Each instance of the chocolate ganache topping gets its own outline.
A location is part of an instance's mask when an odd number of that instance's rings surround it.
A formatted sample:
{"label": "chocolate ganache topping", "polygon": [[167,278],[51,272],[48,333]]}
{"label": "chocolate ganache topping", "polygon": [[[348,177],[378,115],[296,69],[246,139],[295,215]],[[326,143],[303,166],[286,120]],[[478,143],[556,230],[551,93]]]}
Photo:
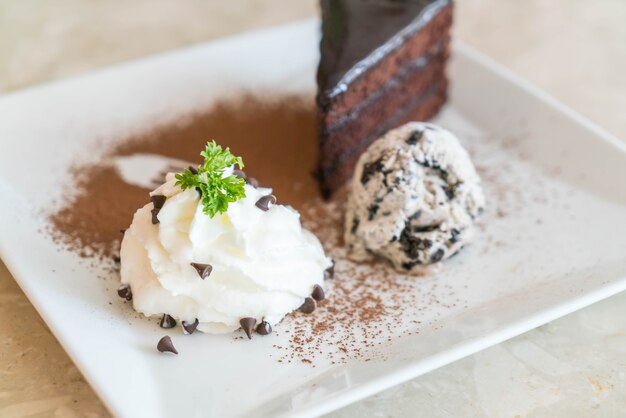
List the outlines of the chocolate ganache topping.
{"label": "chocolate ganache topping", "polygon": [[344,91],[349,83],[378,62],[390,51],[402,45],[405,40],[423,27],[443,8],[452,3],[452,0],[322,0],[323,36],[321,46],[322,56],[318,70],[317,79],[320,90],[325,91],[325,95],[331,97]]}

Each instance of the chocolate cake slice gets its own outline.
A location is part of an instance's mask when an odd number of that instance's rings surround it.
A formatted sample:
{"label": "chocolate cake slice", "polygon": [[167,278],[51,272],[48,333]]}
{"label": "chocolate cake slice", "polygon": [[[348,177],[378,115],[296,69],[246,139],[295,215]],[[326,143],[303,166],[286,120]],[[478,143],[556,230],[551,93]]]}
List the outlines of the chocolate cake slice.
{"label": "chocolate cake slice", "polygon": [[323,195],[327,197],[350,178],[358,158],[368,145],[385,132],[410,120],[425,120],[435,115],[446,100],[447,82],[445,66],[448,57],[453,4],[452,0],[321,0],[322,16],[321,58],[318,69],[318,94],[317,98],[320,136],[320,151],[318,173]]}

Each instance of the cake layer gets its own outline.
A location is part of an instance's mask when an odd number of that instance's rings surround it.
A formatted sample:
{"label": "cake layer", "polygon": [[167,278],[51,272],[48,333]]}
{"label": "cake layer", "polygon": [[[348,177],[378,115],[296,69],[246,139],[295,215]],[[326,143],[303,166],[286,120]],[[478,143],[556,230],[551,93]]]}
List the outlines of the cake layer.
{"label": "cake layer", "polygon": [[397,76],[391,79],[380,89],[331,126],[324,126],[320,128],[320,145],[321,155],[320,168],[325,175],[330,175],[330,169],[338,164],[345,150],[353,148],[369,136],[371,132],[379,132],[381,126],[387,126],[389,120],[393,118],[395,114],[410,105],[423,101],[425,96],[429,95],[436,86],[445,84],[445,76],[444,69],[449,50],[442,45],[434,56],[418,60],[415,65],[403,67]]}
{"label": "cake layer", "polygon": [[[341,131],[347,125],[354,122],[358,119],[364,128],[368,125],[377,121],[382,122],[395,112],[394,106],[400,106],[417,96],[421,96],[438,77],[443,77],[446,61],[449,55],[449,39],[445,39],[426,54],[399,69],[383,86],[363,99],[340,118],[335,119],[333,123],[322,123],[320,130],[322,137],[322,145],[325,145],[325,138]],[[379,102],[387,96],[391,96],[385,107],[380,107]]]}
{"label": "cake layer", "polygon": [[[322,158],[320,166],[325,172],[337,164],[346,150],[353,148],[374,132],[379,132],[381,126],[387,126],[389,120],[393,118],[395,114],[401,111],[411,104],[422,102],[438,86],[446,83],[445,75],[443,74],[444,60],[439,60],[422,71],[413,72],[401,82],[394,83],[393,89],[381,95],[373,102],[356,114],[354,118],[347,117],[339,122],[334,128],[320,134],[320,151]],[[399,94],[397,90],[406,90]]]}
{"label": "cake layer", "polygon": [[[376,61],[376,65],[360,68],[354,68],[361,71],[351,71],[334,86],[321,91],[317,99],[320,112],[321,123],[327,125],[331,124],[348,112],[362,100],[380,88],[404,66],[412,63],[449,37],[449,30],[452,20],[452,5],[450,1],[432,3],[431,8],[425,8],[423,13],[416,20],[424,23],[413,32],[409,31],[394,39],[381,48],[387,51],[377,50],[369,60]],[[318,73],[318,82],[322,85],[319,79],[323,76]],[[322,62],[320,66],[320,72],[324,71]],[[381,54],[386,51],[386,55]]]}
{"label": "cake layer", "polygon": [[387,131],[410,121],[416,120],[420,121],[429,119],[436,115],[441,107],[445,103],[447,96],[447,79],[443,78],[440,82],[433,85],[426,94],[411,101],[403,109],[397,109],[394,115],[367,135],[344,149],[342,153],[330,164],[324,164],[323,155],[317,173],[320,182],[322,195],[327,198],[350,179],[357,161],[362,152],[374,141]]}
{"label": "cake layer", "polygon": [[423,120],[434,116],[445,101],[447,84],[445,65],[449,54],[450,28],[452,22],[453,0],[322,0],[323,22],[322,56],[318,70],[318,94],[317,98],[320,145],[320,152],[317,172],[323,194],[328,196],[350,178],[359,156],[369,144],[387,131],[409,120]]}

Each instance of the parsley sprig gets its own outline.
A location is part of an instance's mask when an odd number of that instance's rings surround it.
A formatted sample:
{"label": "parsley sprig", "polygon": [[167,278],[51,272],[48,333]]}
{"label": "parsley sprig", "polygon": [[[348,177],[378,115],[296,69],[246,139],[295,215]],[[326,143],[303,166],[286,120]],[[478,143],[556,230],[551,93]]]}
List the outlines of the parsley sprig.
{"label": "parsley sprig", "polygon": [[224,149],[211,140],[200,154],[205,160],[203,165],[197,167],[197,173],[190,169],[185,169],[182,173],[176,174],[177,184],[184,190],[192,188],[200,189],[204,213],[211,217],[217,214],[226,212],[229,204],[245,197],[245,180],[234,175],[224,176],[224,169],[236,164],[242,169],[244,166],[242,158],[232,155],[229,148]]}

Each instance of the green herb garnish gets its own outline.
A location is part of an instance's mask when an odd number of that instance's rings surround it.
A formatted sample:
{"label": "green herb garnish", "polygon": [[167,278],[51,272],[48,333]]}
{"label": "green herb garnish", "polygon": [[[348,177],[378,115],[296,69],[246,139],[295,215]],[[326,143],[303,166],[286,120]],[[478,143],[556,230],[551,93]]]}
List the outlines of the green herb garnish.
{"label": "green herb garnish", "polygon": [[176,174],[177,184],[184,190],[192,188],[200,189],[204,213],[211,217],[217,214],[226,212],[229,204],[245,197],[245,180],[234,175],[224,176],[224,169],[236,164],[242,169],[244,166],[242,158],[232,155],[229,148],[223,149],[213,141],[209,141],[205,150],[199,154],[205,158],[203,165],[197,167],[197,174],[190,169],[185,169],[181,174]]}

